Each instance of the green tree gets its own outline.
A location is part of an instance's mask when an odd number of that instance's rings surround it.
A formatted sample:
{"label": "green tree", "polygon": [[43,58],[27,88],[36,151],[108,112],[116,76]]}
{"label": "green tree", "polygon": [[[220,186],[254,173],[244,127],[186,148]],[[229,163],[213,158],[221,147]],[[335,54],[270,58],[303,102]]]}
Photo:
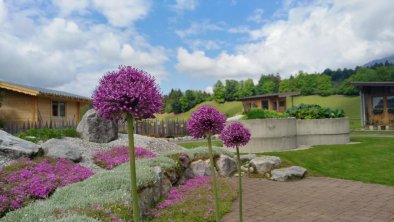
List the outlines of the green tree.
{"label": "green tree", "polygon": [[226,80],[225,87],[225,96],[224,94],[225,101],[233,101],[237,99],[238,99],[239,83],[238,81],[234,80]]}
{"label": "green tree", "polygon": [[255,95],[255,88],[254,83],[252,79],[247,79],[247,80],[239,82],[239,89],[237,95],[238,98],[246,97]]}
{"label": "green tree", "polygon": [[274,93],[279,92],[280,83],[281,81],[281,76],[280,78],[279,74],[273,75],[275,74],[271,74],[267,75],[261,75],[257,85],[256,86],[256,92],[257,94],[261,94]]}
{"label": "green tree", "polygon": [[225,101],[225,88],[223,84],[219,79],[215,84],[213,88],[213,97],[216,102],[220,103],[224,103]]}

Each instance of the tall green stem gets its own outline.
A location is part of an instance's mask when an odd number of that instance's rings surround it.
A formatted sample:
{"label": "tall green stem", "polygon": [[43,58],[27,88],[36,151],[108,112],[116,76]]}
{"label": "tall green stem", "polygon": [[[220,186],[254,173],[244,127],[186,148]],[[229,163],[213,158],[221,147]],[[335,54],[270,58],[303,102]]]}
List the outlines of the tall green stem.
{"label": "tall green stem", "polygon": [[242,200],[242,181],[241,168],[241,164],[239,150],[238,146],[236,146],[237,158],[238,177],[239,179],[239,221],[242,222],[243,220]]}
{"label": "tall green stem", "polygon": [[212,149],[211,134],[208,134],[208,146],[210,161],[210,165],[211,173],[213,181],[213,189],[215,197],[215,208],[216,222],[218,222],[220,221],[219,204],[219,197],[217,188],[216,171],[215,169],[213,156]]}
{"label": "tall green stem", "polygon": [[134,144],[134,119],[132,115],[128,114],[127,115],[128,136],[129,141],[130,155],[130,167],[131,187],[131,194],[133,206],[133,220],[134,222],[138,222],[139,220],[139,214],[138,195],[137,190],[136,173],[135,154],[134,149],[135,151]]}

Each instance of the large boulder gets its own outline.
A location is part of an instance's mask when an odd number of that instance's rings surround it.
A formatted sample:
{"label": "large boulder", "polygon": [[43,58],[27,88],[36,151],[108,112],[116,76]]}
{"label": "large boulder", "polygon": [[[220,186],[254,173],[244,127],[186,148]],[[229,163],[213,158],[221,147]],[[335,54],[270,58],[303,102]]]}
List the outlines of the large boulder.
{"label": "large boulder", "polygon": [[29,141],[24,140],[14,136],[4,131],[0,130],[0,155],[3,155],[9,158],[14,159],[21,157],[31,157],[41,152],[43,152],[42,151],[41,147],[36,144]]}
{"label": "large boulder", "polygon": [[42,144],[42,147],[45,153],[45,155],[56,158],[62,158],[71,160],[75,162],[79,162],[82,158],[82,153],[81,155],[80,147],[76,144],[71,142],[71,141],[64,138],[65,139],[51,139]]}
{"label": "large boulder", "polygon": [[[209,176],[211,175],[210,166],[210,160],[196,160],[198,161],[193,161],[190,165],[192,176]],[[191,175],[187,175],[190,177]]]}
{"label": "large boulder", "polygon": [[271,171],[271,180],[280,181],[284,181],[302,179],[307,174],[307,170],[305,168],[297,166],[292,166],[290,167],[278,169],[275,169]]}
{"label": "large boulder", "polygon": [[240,155],[240,160],[242,164],[246,162],[250,162],[252,159],[256,158],[256,154],[243,154],[245,155]]}
{"label": "large boulder", "polygon": [[232,158],[226,155],[220,155],[220,156],[216,161],[216,166],[218,171],[220,175],[225,176],[231,176],[237,169],[237,165],[236,161]]}
{"label": "large boulder", "polygon": [[281,163],[281,159],[279,157],[271,156],[261,156],[253,159],[252,159],[250,163],[252,167],[254,167],[257,172],[257,173],[261,174],[265,175],[264,174],[268,173],[275,168],[279,167]]}
{"label": "large boulder", "polygon": [[107,143],[114,140],[118,138],[118,126],[116,122],[110,121],[99,117],[97,112],[92,108],[85,113],[77,127],[77,131],[81,136],[82,139],[87,140],[91,142],[102,143]]}

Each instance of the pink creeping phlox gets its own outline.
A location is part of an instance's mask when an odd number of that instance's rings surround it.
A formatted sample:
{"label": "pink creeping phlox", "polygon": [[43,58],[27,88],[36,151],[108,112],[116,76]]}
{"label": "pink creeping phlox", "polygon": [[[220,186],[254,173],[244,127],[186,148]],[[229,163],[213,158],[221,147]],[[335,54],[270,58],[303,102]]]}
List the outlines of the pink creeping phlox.
{"label": "pink creeping phlox", "polygon": [[[115,167],[128,161],[129,161],[130,157],[130,151],[129,147],[123,146],[118,146],[120,147],[115,147],[110,150],[106,151],[100,151],[93,154],[93,158],[95,162],[96,163],[101,166],[104,166],[104,168],[109,170],[114,168]],[[140,147],[135,147],[135,155],[136,159],[152,158],[157,156],[156,155],[156,154],[144,148]]]}
{"label": "pink creeping phlox", "polygon": [[3,169],[0,173],[0,216],[8,211],[16,209],[35,199],[40,199],[48,197],[52,193],[59,187],[61,187],[84,180],[93,175],[93,172],[89,169],[74,163],[71,161],[64,159],[53,160],[43,159],[38,162],[32,161],[28,159],[22,159],[17,161],[12,165],[7,168],[17,165],[23,165],[16,170],[9,172]]}

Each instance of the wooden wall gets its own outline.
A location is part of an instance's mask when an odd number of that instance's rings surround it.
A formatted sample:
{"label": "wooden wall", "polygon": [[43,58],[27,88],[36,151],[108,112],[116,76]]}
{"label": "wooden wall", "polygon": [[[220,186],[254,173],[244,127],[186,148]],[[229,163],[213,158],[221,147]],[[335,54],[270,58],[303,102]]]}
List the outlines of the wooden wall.
{"label": "wooden wall", "polygon": [[34,116],[33,109],[34,111],[34,103],[35,97],[28,95],[15,92],[7,90],[4,90],[4,95],[2,105],[0,109],[0,119],[4,121],[24,122],[33,120]]}
{"label": "wooden wall", "polygon": [[[362,89],[365,96],[365,101],[366,121],[366,125],[370,125],[394,126],[394,114],[388,112],[388,108],[387,99],[388,96],[394,96],[394,87],[366,87]],[[374,97],[383,97],[384,102],[383,105],[383,112],[380,114],[374,114],[373,111],[373,104],[372,99]]]}
{"label": "wooden wall", "polygon": [[[56,122],[69,121],[78,123],[80,119],[80,114],[79,114],[81,105],[80,102],[61,99],[62,98],[41,97],[37,97],[15,92],[6,90],[2,105],[0,109],[0,119],[6,122],[14,122],[18,123],[31,122],[37,122],[41,121],[42,123],[51,122],[49,121]],[[66,102],[66,117],[52,117],[52,101]]]}
{"label": "wooden wall", "polygon": [[[268,97],[269,98],[264,98],[254,99],[242,101],[243,105],[243,111],[244,113],[247,111],[248,103],[250,103],[252,104],[252,108],[255,108],[262,109],[262,101],[265,100],[269,100],[269,110],[274,110],[273,103],[277,103],[277,109],[275,109],[275,111],[284,112],[286,109],[286,98]],[[279,101],[282,100],[284,101],[284,106],[280,107],[279,105]]]}

